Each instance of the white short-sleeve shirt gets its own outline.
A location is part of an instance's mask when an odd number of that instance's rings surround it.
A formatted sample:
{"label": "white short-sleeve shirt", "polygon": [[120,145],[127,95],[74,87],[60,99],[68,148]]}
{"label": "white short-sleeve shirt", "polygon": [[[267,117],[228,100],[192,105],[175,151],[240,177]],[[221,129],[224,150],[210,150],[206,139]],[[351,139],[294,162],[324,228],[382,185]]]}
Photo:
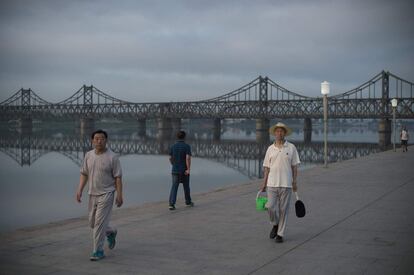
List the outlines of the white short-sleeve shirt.
{"label": "white short-sleeve shirt", "polygon": [[299,156],[296,147],[291,143],[286,140],[281,149],[277,147],[276,148],[275,144],[270,145],[268,148],[264,159],[263,166],[269,168],[269,173],[267,182],[267,186],[272,187],[283,187],[292,188],[292,166],[297,166],[300,162]]}

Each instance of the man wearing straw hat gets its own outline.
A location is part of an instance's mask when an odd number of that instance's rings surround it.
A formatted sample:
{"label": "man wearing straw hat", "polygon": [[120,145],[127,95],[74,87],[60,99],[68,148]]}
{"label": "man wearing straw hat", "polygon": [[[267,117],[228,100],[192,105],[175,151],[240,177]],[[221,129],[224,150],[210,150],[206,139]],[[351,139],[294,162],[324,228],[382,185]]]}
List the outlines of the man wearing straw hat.
{"label": "man wearing straw hat", "polygon": [[292,130],[284,124],[279,122],[271,127],[268,131],[275,136],[275,142],[271,145],[267,149],[263,164],[264,168],[264,181],[261,190],[263,191],[267,191],[268,200],[267,205],[270,221],[273,226],[269,237],[279,243],[283,242],[283,238],[286,226],[290,199],[292,191],[296,192],[297,188],[297,166],[300,162],[296,147],[291,143],[285,140],[285,137],[291,134]]}

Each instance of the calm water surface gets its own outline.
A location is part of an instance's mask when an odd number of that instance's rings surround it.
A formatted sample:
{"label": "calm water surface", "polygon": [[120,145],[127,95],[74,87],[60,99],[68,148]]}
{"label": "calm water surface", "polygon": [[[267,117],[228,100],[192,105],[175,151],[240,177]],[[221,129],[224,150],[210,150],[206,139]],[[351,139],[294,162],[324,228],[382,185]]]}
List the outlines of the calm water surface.
{"label": "calm water surface", "polygon": [[[1,231],[9,230],[30,225],[35,225],[85,215],[87,210],[87,190],[84,190],[84,199],[82,204],[78,204],[75,200],[75,194],[79,179],[79,167],[71,160],[58,152],[51,152],[44,155],[30,166],[21,166],[4,153],[0,153],[0,160],[1,164],[0,175],[3,179],[1,185],[2,189],[0,203],[1,214],[0,227]],[[124,194],[125,207],[137,205],[147,202],[164,200],[168,197],[170,182],[170,166],[166,156],[127,155],[120,158],[123,170]],[[243,183],[249,181],[247,177],[230,168],[225,167],[218,163],[200,158],[194,158],[191,179],[191,187],[193,192],[203,192],[227,185]]]}
{"label": "calm water surface", "polygon": [[[87,215],[87,193],[85,188],[82,205],[75,202],[75,194],[79,179],[79,166],[84,154],[89,148],[89,139],[74,133],[73,129],[63,129],[34,131],[31,135],[23,135],[11,130],[1,130],[0,171],[1,182],[0,209],[0,233],[14,229]],[[231,185],[244,183],[261,175],[262,160],[268,144],[259,144],[255,142],[254,128],[225,126],[221,141],[212,141],[208,138],[212,130],[200,129],[193,130],[189,124],[186,130],[191,133],[189,141],[193,148],[193,156],[191,182],[192,193],[204,192]],[[151,130],[146,131],[150,134],[146,138],[138,137],[135,129],[118,127],[110,133],[109,146],[119,154],[123,170],[124,194],[124,207],[134,206],[153,201],[165,201],[166,207],[171,182],[170,167],[166,151],[173,141],[159,141],[151,137]],[[336,129],[332,127],[329,136],[332,154],[331,161],[338,161],[381,151],[377,145],[378,133],[365,126],[353,126]],[[311,144],[304,144],[300,127],[298,125],[290,138],[297,146],[303,162],[302,169],[318,165],[323,161],[322,148],[322,132],[319,126],[314,127]],[[179,205],[182,202],[182,187],[180,187]],[[106,129],[111,128],[106,125],[99,125]]]}

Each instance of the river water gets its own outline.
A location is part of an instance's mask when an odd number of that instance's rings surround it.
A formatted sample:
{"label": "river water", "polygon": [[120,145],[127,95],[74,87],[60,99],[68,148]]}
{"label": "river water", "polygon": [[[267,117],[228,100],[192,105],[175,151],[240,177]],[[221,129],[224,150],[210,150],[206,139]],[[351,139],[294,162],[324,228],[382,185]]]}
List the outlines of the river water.
{"label": "river water", "polygon": [[[36,125],[31,133],[23,133],[2,125],[0,137],[0,175],[1,179],[0,212],[0,232],[82,216],[87,214],[87,195],[85,191],[83,203],[79,205],[75,200],[75,194],[79,179],[79,167],[85,152],[90,150],[90,139],[86,136],[82,136],[73,124],[59,124]],[[188,133],[188,143],[192,146],[193,156],[191,175],[191,193],[205,192],[227,186],[245,183],[262,175],[262,161],[269,142],[260,144],[255,141],[255,131],[253,122],[239,121],[226,121],[223,125],[221,140],[212,140],[212,131],[208,123],[197,121],[186,121],[182,126]],[[120,123],[101,123],[96,126],[107,130],[109,134],[108,146],[114,151],[119,154],[123,171],[124,193],[124,207],[135,206],[154,201],[165,201],[166,208],[171,181],[170,166],[167,154],[168,148],[175,140],[159,140],[155,138],[156,130],[149,127],[146,136],[139,136],[134,124]],[[375,121],[347,121],[330,124],[328,137],[330,162],[340,161],[379,152],[383,150],[377,145],[378,140],[377,125]],[[302,161],[301,169],[323,164],[323,133],[321,123],[316,122],[313,126],[312,142],[304,143],[301,121],[286,121],[294,130],[289,140],[296,144]],[[182,197],[182,187],[179,189],[179,204]]]}

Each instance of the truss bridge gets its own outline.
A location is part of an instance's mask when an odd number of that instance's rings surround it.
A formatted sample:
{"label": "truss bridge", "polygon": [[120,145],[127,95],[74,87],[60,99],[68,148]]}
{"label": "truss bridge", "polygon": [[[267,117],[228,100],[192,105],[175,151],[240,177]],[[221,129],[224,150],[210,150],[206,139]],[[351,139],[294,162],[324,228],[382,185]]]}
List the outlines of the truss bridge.
{"label": "truss bridge", "polygon": [[[95,120],[103,118],[130,119],[136,119],[139,127],[145,134],[146,120],[156,120],[159,131],[159,136],[163,138],[171,137],[172,130],[181,128],[181,119],[194,119],[201,118],[214,120],[214,136],[220,138],[221,120],[235,118],[256,119],[256,131],[258,139],[265,140],[269,138],[268,129],[270,119],[304,118],[304,139],[310,141],[309,132],[312,128],[312,119],[319,119],[323,117],[323,105],[321,97],[309,97],[289,90],[279,85],[268,77],[259,76],[247,84],[235,90],[218,97],[197,101],[136,103],[114,97],[93,86],[83,86],[68,98],[60,102],[52,103],[40,97],[37,93],[30,89],[21,89],[0,104],[0,119],[4,121],[18,120],[22,128],[31,128],[33,120],[47,121],[51,120],[58,121],[79,120],[81,129],[93,129]],[[399,104],[395,110],[397,119],[414,119],[414,110],[413,83],[403,79],[389,72],[383,71],[364,83],[349,91],[329,97],[328,114],[329,119],[348,118],[379,119],[380,134],[385,136],[379,140],[384,140],[385,145],[390,143],[391,129],[390,119],[392,115],[391,99],[396,98]]]}

